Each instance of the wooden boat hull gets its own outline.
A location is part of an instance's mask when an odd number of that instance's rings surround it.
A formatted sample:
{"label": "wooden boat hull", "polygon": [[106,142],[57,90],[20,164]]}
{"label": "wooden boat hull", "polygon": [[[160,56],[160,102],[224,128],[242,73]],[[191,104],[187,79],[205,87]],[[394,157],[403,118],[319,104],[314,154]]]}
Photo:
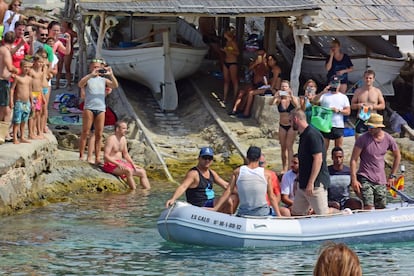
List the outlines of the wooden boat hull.
{"label": "wooden boat hull", "polygon": [[[102,49],[102,54],[107,63],[111,65],[115,75],[129,80],[138,82],[148,87],[153,92],[155,97],[159,102],[163,110],[175,110],[178,104],[178,98],[176,94],[175,81],[190,76],[198,70],[203,60],[207,50],[205,49],[184,48],[171,46],[170,50],[170,54],[172,73],[172,79],[168,79],[168,74],[165,69],[166,63],[163,45],[157,47],[139,48],[134,48],[119,50],[110,50]],[[172,96],[167,94],[172,92]]]}
{"label": "wooden boat hull", "polygon": [[366,243],[410,241],[414,240],[414,207],[401,207],[393,206],[387,209],[368,212],[355,213],[348,215],[341,215],[299,218],[245,218],[224,214],[193,206],[184,202],[177,202],[175,206],[162,212],[157,222],[158,230],[161,236],[166,240],[181,243],[197,245],[232,247],[267,247],[301,245],[312,243],[320,243],[329,240],[351,243]]}
{"label": "wooden boat hull", "polygon": [[[113,30],[112,38],[118,34],[125,40],[119,41],[106,38],[105,43],[106,47],[102,47],[99,52],[105,60],[112,68],[116,76],[141,83],[146,86],[152,91],[162,110],[176,110],[178,103],[178,94],[175,81],[190,76],[198,70],[208,50],[207,46],[202,40],[201,34],[184,20],[180,18],[169,17],[157,18],[129,17],[128,22],[122,19],[120,24],[116,17],[108,16],[105,21],[110,25],[106,27]],[[96,22],[92,23],[96,34],[98,28]],[[143,35],[149,33],[153,35]]]}
{"label": "wooden boat hull", "polygon": [[[389,42],[378,36],[372,37],[340,37],[341,47],[343,51],[349,55],[354,65],[353,72],[348,74],[348,78],[351,85],[362,85],[364,72],[369,69],[374,70],[376,74],[376,79],[375,86],[381,89],[383,94],[389,96],[395,94],[392,83],[400,73],[400,70],[405,63],[405,59],[400,51]],[[311,44],[305,45],[303,58],[301,68],[301,76],[305,79],[313,79],[321,84],[327,84],[327,72],[325,68],[325,62],[330,50],[330,44],[333,38],[329,36],[316,36],[311,38]],[[286,30],[287,34],[282,32],[276,36],[277,44],[279,50],[288,62],[292,62],[294,55],[294,51],[288,42],[290,35],[290,31]],[[347,94],[353,94],[354,90],[350,89]]]}
{"label": "wooden boat hull", "polygon": [[[376,75],[376,81],[375,85],[380,89],[385,96],[391,96],[395,94],[392,82],[399,76],[401,67],[405,64],[404,58],[394,59],[390,59],[375,57],[353,57],[352,61],[354,65],[353,70],[348,76],[349,81],[353,84],[363,81],[363,75],[366,70],[370,69],[375,71]],[[327,75],[325,67],[325,58],[308,56],[304,56],[302,63],[302,76],[306,79],[314,79],[321,83],[326,83],[327,79],[326,75]],[[347,94],[353,94],[352,90]]]}

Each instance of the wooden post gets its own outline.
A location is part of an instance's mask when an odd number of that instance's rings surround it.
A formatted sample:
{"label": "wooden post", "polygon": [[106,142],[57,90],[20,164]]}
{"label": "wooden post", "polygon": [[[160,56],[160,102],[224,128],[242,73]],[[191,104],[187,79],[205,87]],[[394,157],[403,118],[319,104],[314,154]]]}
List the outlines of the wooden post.
{"label": "wooden post", "polygon": [[297,96],[298,94],[299,85],[299,81],[301,70],[301,65],[303,58],[303,51],[304,45],[303,36],[308,34],[308,30],[304,29],[298,29],[297,30],[295,26],[293,26],[293,35],[295,43],[295,54],[292,65],[290,80],[290,85],[294,95]]}
{"label": "wooden post", "polygon": [[241,69],[243,64],[244,42],[243,43],[244,33],[245,17],[237,17],[236,20],[236,39],[240,53],[238,57],[238,62],[239,74],[240,76]]}
{"label": "wooden post", "polygon": [[267,53],[270,54],[276,54],[276,41],[277,23],[276,18],[270,17],[266,17],[265,20],[264,47],[265,48]]}
{"label": "wooden post", "polygon": [[105,12],[101,12],[99,16],[100,18],[99,34],[98,35],[96,51],[96,58],[102,58],[101,49],[102,51],[103,42],[106,30],[105,29]]}

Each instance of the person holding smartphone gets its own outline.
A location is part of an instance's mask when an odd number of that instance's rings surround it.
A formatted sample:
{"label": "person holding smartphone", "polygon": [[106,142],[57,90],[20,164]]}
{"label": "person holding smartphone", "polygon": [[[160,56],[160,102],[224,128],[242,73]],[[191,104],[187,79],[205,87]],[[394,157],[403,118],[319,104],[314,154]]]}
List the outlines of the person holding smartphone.
{"label": "person holding smartphone", "polygon": [[103,60],[99,59],[93,59],[89,66],[90,72],[79,81],[78,86],[85,91],[85,97],[83,115],[83,122],[79,148],[80,152],[80,160],[84,160],[84,153],[88,136],[93,123],[95,131],[95,164],[101,164],[101,159],[100,155],[102,144],[102,135],[104,126],[106,106],[105,102],[106,92],[106,86],[113,89],[118,87],[118,82],[112,71],[110,66],[103,67]]}

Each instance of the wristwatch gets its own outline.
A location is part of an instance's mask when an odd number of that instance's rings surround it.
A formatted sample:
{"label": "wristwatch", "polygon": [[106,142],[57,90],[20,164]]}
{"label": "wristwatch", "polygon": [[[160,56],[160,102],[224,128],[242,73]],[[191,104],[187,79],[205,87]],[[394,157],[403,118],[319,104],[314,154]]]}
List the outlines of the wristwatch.
{"label": "wristwatch", "polygon": [[396,175],[392,174],[390,174],[389,177],[389,179],[395,179],[396,177]]}

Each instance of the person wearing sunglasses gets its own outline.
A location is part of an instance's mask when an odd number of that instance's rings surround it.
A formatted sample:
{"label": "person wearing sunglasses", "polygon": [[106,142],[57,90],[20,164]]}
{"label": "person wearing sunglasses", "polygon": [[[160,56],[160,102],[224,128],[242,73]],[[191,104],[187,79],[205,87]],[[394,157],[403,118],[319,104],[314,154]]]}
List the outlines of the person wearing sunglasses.
{"label": "person wearing sunglasses", "polygon": [[[228,189],[228,182],[224,180],[213,170],[210,167],[213,161],[214,153],[212,147],[203,147],[200,151],[197,165],[189,170],[180,186],[176,190],[171,198],[166,203],[166,208],[171,207],[179,197],[185,193],[187,201],[193,205],[201,207],[214,208],[219,198],[215,196],[213,188],[213,183],[216,183],[224,189]],[[237,207],[238,202],[238,198],[236,194],[233,194],[228,197],[226,201],[222,203],[220,208],[214,209],[217,211],[232,214]]]}

